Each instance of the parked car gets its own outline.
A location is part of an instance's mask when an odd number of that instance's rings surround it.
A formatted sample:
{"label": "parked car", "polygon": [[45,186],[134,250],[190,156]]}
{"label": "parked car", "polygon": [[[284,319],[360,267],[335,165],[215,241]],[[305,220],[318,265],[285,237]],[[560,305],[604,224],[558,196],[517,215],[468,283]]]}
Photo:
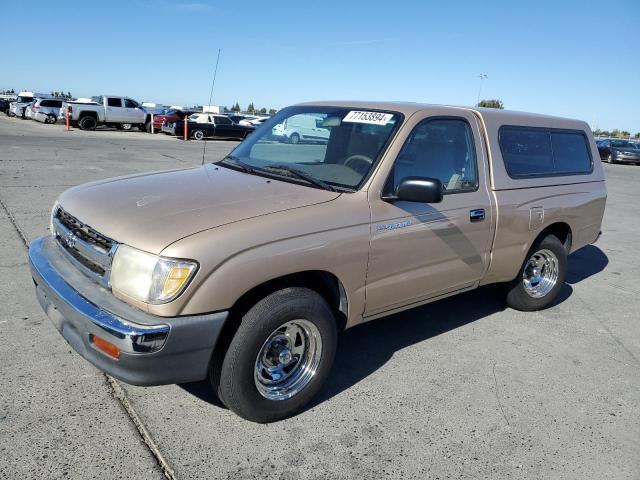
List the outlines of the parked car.
{"label": "parked car", "polygon": [[225,115],[229,118],[235,123],[240,124],[238,125],[250,126],[254,125],[254,121],[258,119],[258,117],[245,115],[235,114],[230,114]]}
{"label": "parked car", "polygon": [[[142,385],[192,382],[207,379],[224,404],[243,418],[268,423],[297,413],[316,395],[331,372],[339,330],[492,283],[504,283],[506,304],[520,311],[535,311],[552,305],[565,282],[569,254],[598,240],[607,196],[603,171],[589,125],[580,121],[501,110],[377,102],[321,102],[284,108],[216,164],[94,182],[65,191],[52,208],[51,235],[34,240],[28,252],[38,300],[61,334],[78,353],[100,369],[125,382]],[[329,132],[327,145],[305,145],[271,141],[271,128],[305,117]]]}
{"label": "parked car", "polygon": [[283,123],[274,126],[272,132],[273,137],[286,140],[290,143],[296,144],[302,142],[318,142],[325,143],[328,141],[330,132],[329,129],[322,126],[322,118],[304,115],[288,117]]}
{"label": "parked car", "polygon": [[62,106],[63,101],[62,99],[49,98],[45,99],[38,99],[31,104],[31,119],[48,124],[53,124],[57,121],[59,112]]}
{"label": "parked car", "polygon": [[629,163],[640,164],[640,143],[619,139],[606,139],[598,142],[598,149],[600,158],[608,163]]}
{"label": "parked car", "polygon": [[262,125],[265,121],[269,119],[271,117],[257,117],[257,118],[250,120],[250,123],[255,126],[257,126]]}
{"label": "parked car", "polygon": [[124,130],[129,130],[135,126],[142,130],[151,131],[151,120],[150,116],[142,106],[136,101],[127,97],[102,95],[93,97],[90,103],[86,102],[68,101],[63,104],[63,108],[70,108],[70,121],[75,125],[84,130],[94,130],[99,125],[114,126]]}
{"label": "parked car", "polygon": [[162,114],[155,115],[153,116],[154,132],[157,133],[162,131],[162,127],[164,123],[174,123],[179,120],[183,120],[185,115],[190,115],[195,112],[188,110],[171,109]]}
{"label": "parked car", "polygon": [[13,117],[14,116],[24,117],[25,115],[27,106],[34,100],[34,92],[23,91],[18,94],[16,101],[10,103],[9,116]]}
{"label": "parked car", "polygon": [[[196,140],[213,137],[219,138],[238,139],[243,139],[256,129],[254,126],[247,126],[234,123],[230,118],[224,115],[205,113],[197,113],[188,117],[187,128],[187,136]],[[184,129],[184,121],[180,120],[173,123],[172,133],[179,136],[183,135]]]}
{"label": "parked car", "polygon": [[2,112],[6,114],[7,116],[9,113],[10,104],[11,102],[9,101],[4,99],[0,99],[0,112]]}

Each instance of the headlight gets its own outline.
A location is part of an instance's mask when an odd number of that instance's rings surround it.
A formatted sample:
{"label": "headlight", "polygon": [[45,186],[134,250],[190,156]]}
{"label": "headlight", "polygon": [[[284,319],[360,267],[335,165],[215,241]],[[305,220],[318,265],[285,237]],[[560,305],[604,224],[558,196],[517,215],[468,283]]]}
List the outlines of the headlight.
{"label": "headlight", "polygon": [[174,299],[182,292],[197,269],[197,263],[192,261],[168,258],[147,253],[125,245],[120,245],[117,249],[113,260],[110,278],[111,287],[137,300],[154,304],[166,303]]}
{"label": "headlight", "polygon": [[55,236],[56,234],[54,228],[54,222],[53,222],[58,206],[59,206],[58,201],[55,201],[51,211],[49,228],[50,234],[51,235]]}

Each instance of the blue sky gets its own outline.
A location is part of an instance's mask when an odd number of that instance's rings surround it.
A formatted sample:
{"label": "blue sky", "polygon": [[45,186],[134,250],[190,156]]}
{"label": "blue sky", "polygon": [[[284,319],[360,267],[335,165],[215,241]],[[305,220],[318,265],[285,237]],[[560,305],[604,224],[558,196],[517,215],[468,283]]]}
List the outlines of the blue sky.
{"label": "blue sky", "polygon": [[281,107],[300,101],[327,99],[399,100],[464,105],[476,103],[481,73],[488,75],[482,87],[482,98],[500,98],[507,108],[583,119],[596,128],[620,128],[640,133],[640,0],[598,2],[547,0],[525,1],[342,1],[324,0],[320,2],[207,0],[52,1],[2,0],[3,21],[0,38],[3,49],[0,87],[41,91],[64,90],[80,97],[106,93],[128,95],[138,100],[174,104],[207,104],[218,47],[222,52],[212,104],[231,106],[237,100],[244,108],[250,101],[259,107]]}

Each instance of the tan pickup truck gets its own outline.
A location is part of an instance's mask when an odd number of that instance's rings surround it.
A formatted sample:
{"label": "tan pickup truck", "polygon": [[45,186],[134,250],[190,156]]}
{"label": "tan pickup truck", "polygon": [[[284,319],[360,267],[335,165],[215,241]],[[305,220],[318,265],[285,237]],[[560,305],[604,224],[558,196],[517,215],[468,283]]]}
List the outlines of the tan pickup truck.
{"label": "tan pickup truck", "polygon": [[[274,421],[299,412],[329,377],[339,330],[491,283],[504,283],[507,305],[520,310],[537,310],[551,305],[565,280],[568,254],[598,239],[606,200],[606,188],[598,151],[588,125],[582,121],[498,110],[399,103],[357,102],[318,102],[287,107],[265,123],[221,161],[199,167],[122,177],[81,185],[64,192],[53,207],[50,236],[34,240],[28,253],[39,301],[61,334],[80,355],[108,374],[131,384],[150,385],[208,380],[223,403],[242,417],[257,422]],[[293,123],[310,125],[309,132],[296,142],[274,133]]]}

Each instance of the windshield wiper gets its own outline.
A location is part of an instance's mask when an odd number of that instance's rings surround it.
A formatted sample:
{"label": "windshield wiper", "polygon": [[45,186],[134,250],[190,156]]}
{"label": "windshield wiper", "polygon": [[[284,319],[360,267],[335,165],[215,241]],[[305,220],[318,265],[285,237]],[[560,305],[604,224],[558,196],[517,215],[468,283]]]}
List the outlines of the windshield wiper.
{"label": "windshield wiper", "polygon": [[238,157],[234,155],[228,155],[219,162],[221,163],[225,162],[230,161],[231,165],[235,166],[239,168],[246,173],[254,173],[255,169],[250,165],[244,162]]}
{"label": "windshield wiper", "polygon": [[323,181],[318,179],[307,173],[301,170],[291,167],[287,165],[269,165],[261,168],[261,170],[270,171],[282,171],[290,173],[297,177],[306,181],[320,188],[334,192],[337,191],[336,188],[330,185]]}

